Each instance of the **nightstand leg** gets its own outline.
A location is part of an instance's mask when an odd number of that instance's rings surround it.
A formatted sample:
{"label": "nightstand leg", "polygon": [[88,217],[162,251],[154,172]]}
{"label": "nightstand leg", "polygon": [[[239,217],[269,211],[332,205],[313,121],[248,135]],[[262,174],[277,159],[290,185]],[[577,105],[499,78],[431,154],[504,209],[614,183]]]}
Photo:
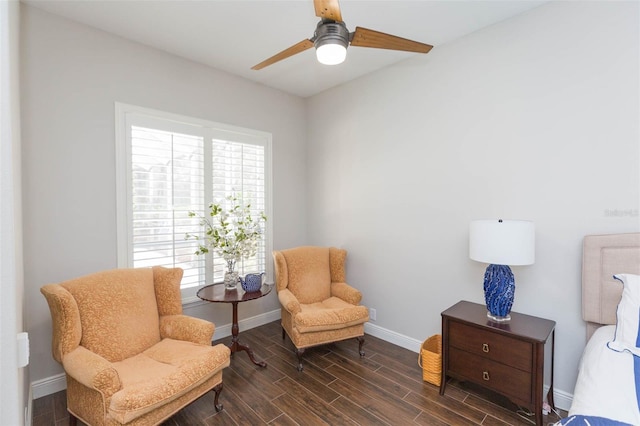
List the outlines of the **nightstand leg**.
{"label": "nightstand leg", "polygon": [[550,385],[549,390],[547,394],[547,401],[550,407],[555,410],[554,397],[554,385],[553,387],[554,379],[554,362],[555,340],[555,328],[552,332],[551,343],[551,372]]}
{"label": "nightstand leg", "polygon": [[442,341],[441,366],[442,370],[441,377],[441,382],[439,394],[444,396],[447,378],[446,373],[447,364],[446,366],[447,355],[446,353],[448,345],[448,338],[449,340],[448,331],[448,325],[449,323],[447,319],[443,318],[442,321]]}

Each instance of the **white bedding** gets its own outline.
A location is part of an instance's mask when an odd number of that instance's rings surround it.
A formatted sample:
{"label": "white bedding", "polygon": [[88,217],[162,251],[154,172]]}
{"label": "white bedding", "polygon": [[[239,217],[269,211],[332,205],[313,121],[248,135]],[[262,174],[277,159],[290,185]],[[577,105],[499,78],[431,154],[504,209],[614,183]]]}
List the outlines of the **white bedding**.
{"label": "white bedding", "polygon": [[601,327],[593,334],[585,348],[580,364],[578,377],[570,410],[568,415],[585,415],[603,417],[635,425],[640,425],[640,413],[636,396],[633,355],[627,352],[615,352],[607,347],[607,342],[613,339],[615,326],[611,325]]}

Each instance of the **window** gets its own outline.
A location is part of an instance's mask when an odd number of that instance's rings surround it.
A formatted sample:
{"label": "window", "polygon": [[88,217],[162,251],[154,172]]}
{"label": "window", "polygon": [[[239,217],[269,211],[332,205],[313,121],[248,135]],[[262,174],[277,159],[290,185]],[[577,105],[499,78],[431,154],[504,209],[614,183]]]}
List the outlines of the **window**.
{"label": "window", "polygon": [[196,255],[198,241],[184,238],[186,234],[203,234],[197,218],[189,217],[188,212],[193,210],[201,216],[205,215],[211,202],[218,202],[234,192],[246,204],[251,204],[252,214],[264,212],[268,219],[265,228],[265,236],[254,257],[238,263],[237,269],[240,274],[265,271],[272,280],[271,262],[267,262],[267,255],[271,253],[270,196],[270,164],[271,136],[267,133],[195,119],[118,103],[116,107],[116,130],[118,267],[144,267],[157,265],[183,268],[184,274],[181,285],[184,302],[196,301],[195,293],[200,286],[222,281],[226,263],[212,250],[204,256]]}

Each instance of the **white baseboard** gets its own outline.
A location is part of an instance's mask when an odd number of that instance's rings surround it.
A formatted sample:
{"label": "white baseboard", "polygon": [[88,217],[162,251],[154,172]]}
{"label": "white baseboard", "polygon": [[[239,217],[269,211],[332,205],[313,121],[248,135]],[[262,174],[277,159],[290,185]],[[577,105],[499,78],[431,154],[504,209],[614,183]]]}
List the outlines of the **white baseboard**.
{"label": "white baseboard", "polygon": [[32,382],[31,385],[31,390],[33,397],[33,399],[37,399],[43,396],[49,395],[66,389],[66,378],[65,373],[62,373]]}
{"label": "white baseboard", "polygon": [[[554,388],[553,396],[554,394],[554,401],[555,407],[568,411],[571,405],[573,397],[573,394],[560,390]],[[544,395],[546,395],[548,391],[549,387],[545,385],[544,390]]]}
{"label": "white baseboard", "polygon": [[[398,333],[381,327],[368,321],[365,325],[365,332],[368,334],[416,353],[420,351],[422,345],[422,341]],[[31,387],[31,391],[34,399],[44,396],[66,389],[66,383],[65,374],[62,373],[45,379],[32,382]],[[248,330],[280,319],[280,309],[272,311],[239,321],[240,330]],[[567,411],[571,405],[573,395],[562,390],[554,389],[554,402],[557,407]],[[231,335],[231,324],[227,324],[216,328],[214,336],[217,339],[227,337]],[[548,385],[544,387],[545,396],[548,389]]]}
{"label": "white baseboard", "polygon": [[381,327],[370,322],[367,323],[365,323],[365,333],[369,334],[380,339],[412,351],[416,353],[419,353],[422,343],[423,342]]}
{"label": "white baseboard", "polygon": [[[243,330],[247,330],[272,322],[281,319],[281,309],[274,310],[238,321],[240,332]],[[228,324],[221,326],[216,326],[214,334],[214,340],[226,337],[231,336],[231,332],[232,324]]]}

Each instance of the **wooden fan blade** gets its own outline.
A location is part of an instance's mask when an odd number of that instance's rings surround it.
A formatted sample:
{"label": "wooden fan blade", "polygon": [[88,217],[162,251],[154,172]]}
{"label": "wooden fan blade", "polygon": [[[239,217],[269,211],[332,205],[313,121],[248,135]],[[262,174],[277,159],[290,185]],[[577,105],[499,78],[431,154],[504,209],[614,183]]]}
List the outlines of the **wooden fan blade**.
{"label": "wooden fan blade", "polygon": [[317,16],[323,19],[327,19],[335,21],[342,22],[342,18],[341,14],[338,0],[314,0],[314,4],[316,16]]}
{"label": "wooden fan blade", "polygon": [[258,70],[294,55],[302,52],[314,46],[314,44],[310,39],[306,39],[282,51],[260,63],[252,67],[253,70]]}
{"label": "wooden fan blade", "polygon": [[415,41],[360,27],[357,26],[351,41],[351,45],[354,46],[376,48],[414,52],[423,53],[428,53],[433,47],[433,46]]}

